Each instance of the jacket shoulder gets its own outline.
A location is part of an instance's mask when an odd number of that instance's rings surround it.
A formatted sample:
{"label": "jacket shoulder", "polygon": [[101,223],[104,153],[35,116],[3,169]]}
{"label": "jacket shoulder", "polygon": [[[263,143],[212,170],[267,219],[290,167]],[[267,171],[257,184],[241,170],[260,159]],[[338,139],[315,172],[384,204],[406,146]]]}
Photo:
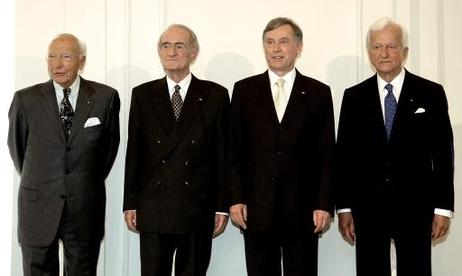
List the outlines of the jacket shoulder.
{"label": "jacket shoulder", "polygon": [[40,83],[23,88],[17,91],[16,90],[16,94],[21,96],[34,95],[39,91],[43,89],[48,85],[50,85],[50,83],[48,82],[43,82],[45,83]]}
{"label": "jacket shoulder", "polygon": [[240,80],[235,83],[235,86],[240,86],[253,85],[258,82],[264,77],[263,74],[260,74],[256,75],[250,76]]}
{"label": "jacket shoulder", "polygon": [[373,76],[368,78],[357,84],[352,86],[345,89],[345,95],[354,94],[368,93],[373,89],[378,89],[377,86],[377,79],[376,75]]}
{"label": "jacket shoulder", "polygon": [[207,87],[208,90],[215,94],[227,94],[228,92],[227,88],[215,82],[209,80],[205,80],[197,79],[197,80],[200,84],[201,85]]}
{"label": "jacket shoulder", "polygon": [[411,73],[407,71],[406,72],[404,82],[407,82],[413,85],[425,86],[425,87],[429,88],[433,88],[438,89],[442,87],[442,85],[433,81]]}
{"label": "jacket shoulder", "polygon": [[117,90],[110,86],[105,84],[94,81],[83,79],[81,79],[81,86],[83,85],[87,85],[91,87],[96,93],[100,95],[103,94],[110,94],[110,95],[114,94],[118,94]]}
{"label": "jacket shoulder", "polygon": [[163,79],[158,79],[139,84],[132,89],[133,94],[142,95],[146,94],[147,93],[151,94],[153,92],[157,90],[162,86],[165,85],[166,88],[167,86],[165,78],[161,78]]}
{"label": "jacket shoulder", "polygon": [[329,86],[326,84],[318,80],[301,74],[297,74],[297,76],[302,84],[304,84],[312,86],[323,89],[329,89]]}

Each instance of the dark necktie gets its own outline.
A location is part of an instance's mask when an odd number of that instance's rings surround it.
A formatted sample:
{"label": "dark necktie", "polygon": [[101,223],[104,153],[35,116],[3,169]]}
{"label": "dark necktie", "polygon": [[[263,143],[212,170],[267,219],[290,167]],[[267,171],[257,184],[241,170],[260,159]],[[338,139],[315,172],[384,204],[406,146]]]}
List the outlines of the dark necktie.
{"label": "dark necktie", "polygon": [[385,125],[387,136],[389,139],[392,128],[395,115],[397,107],[397,102],[394,96],[393,91],[393,86],[390,84],[386,84],[385,88],[388,92],[385,98],[384,107],[385,105]]}
{"label": "dark necktie", "polygon": [[175,117],[178,122],[178,118],[179,119],[183,103],[180,93],[180,87],[179,85],[175,85],[174,88],[175,89],[171,99],[172,103],[172,105]]}
{"label": "dark necktie", "polygon": [[69,100],[69,96],[71,92],[71,88],[64,88],[63,91],[64,96],[60,104],[60,117],[66,136],[66,140],[70,135],[71,133],[72,121],[74,114],[74,112],[71,104]]}

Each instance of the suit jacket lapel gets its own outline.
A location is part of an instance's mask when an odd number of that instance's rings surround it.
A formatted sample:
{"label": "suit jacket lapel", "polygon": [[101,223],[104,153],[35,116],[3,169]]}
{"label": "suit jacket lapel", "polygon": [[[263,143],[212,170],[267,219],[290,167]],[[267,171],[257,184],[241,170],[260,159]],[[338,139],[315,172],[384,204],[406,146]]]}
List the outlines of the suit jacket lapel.
{"label": "suit jacket lapel", "polygon": [[88,115],[94,104],[93,94],[95,93],[94,89],[89,85],[85,79],[81,78],[80,83],[79,93],[76,105],[74,119],[73,117],[71,135],[69,138],[69,143],[72,143],[75,137],[79,132],[83,130],[85,121],[87,119]]}
{"label": "suit jacket lapel", "polygon": [[[184,101],[180,117],[175,126],[170,137],[170,145],[174,146],[182,139],[186,132],[190,129],[194,122],[198,119],[198,115],[203,107],[207,101],[208,96],[209,92],[207,88],[201,85],[198,79],[193,75],[192,79],[185,98]],[[173,115],[173,110],[171,112]]]}
{"label": "suit jacket lapel", "polygon": [[272,95],[271,84],[269,78],[268,71],[265,71],[258,79],[257,87],[254,91],[255,95],[254,96],[256,102],[254,107],[259,110],[258,113],[261,114],[261,118],[265,120],[270,120],[274,125],[279,125],[279,120],[276,113],[275,104]]}
{"label": "suit jacket lapel", "polygon": [[412,76],[409,72],[406,71],[399,99],[391,133],[390,136],[390,141],[393,141],[393,137],[399,135],[400,127],[405,120],[407,115],[408,117],[413,111],[415,99],[414,90],[410,88],[410,84]]}
{"label": "suit jacket lapel", "polygon": [[170,95],[168,89],[166,78],[165,77],[160,81],[155,83],[153,89],[154,92],[159,94],[155,97],[152,97],[153,104],[155,113],[167,136],[170,135],[175,125],[175,119],[171,103]]}
{"label": "suit jacket lapel", "polygon": [[306,102],[306,97],[309,96],[309,92],[306,87],[303,86],[300,73],[296,69],[296,75],[291,93],[289,99],[284,115],[282,119],[281,124],[285,124],[286,122],[290,120],[293,115],[296,114],[302,103]]}
{"label": "suit jacket lapel", "polygon": [[53,128],[62,139],[65,142],[65,137],[64,130],[62,126],[62,123],[59,116],[59,109],[58,105],[55,91],[52,79],[45,84],[39,92],[43,96],[43,100],[40,103],[50,123],[54,126]]}
{"label": "suit jacket lapel", "polygon": [[387,136],[385,127],[384,114],[382,109],[381,98],[378,89],[377,79],[377,75],[374,75],[367,80],[367,88],[364,97],[365,101],[363,104],[370,109],[365,112],[365,114],[371,114],[370,122],[372,123],[371,128],[378,128],[373,132],[380,134],[378,138],[382,144],[387,144]]}

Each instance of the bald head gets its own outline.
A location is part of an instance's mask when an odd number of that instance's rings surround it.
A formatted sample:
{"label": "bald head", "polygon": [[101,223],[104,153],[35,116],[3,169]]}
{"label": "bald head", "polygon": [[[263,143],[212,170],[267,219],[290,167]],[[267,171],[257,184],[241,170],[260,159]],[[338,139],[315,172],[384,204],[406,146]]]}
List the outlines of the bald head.
{"label": "bald head", "polygon": [[48,66],[48,71],[51,79],[63,87],[69,87],[73,84],[81,70],[83,70],[86,58],[86,46],[76,37],[74,35],[65,33],[66,34],[60,34],[53,39],[50,44],[48,50],[48,56],[47,60]]}

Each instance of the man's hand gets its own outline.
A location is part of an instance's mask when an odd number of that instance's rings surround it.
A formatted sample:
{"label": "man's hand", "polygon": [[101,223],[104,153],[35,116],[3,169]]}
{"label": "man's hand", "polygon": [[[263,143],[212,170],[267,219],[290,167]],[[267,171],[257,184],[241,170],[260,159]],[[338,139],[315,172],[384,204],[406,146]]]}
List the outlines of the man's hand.
{"label": "man's hand", "polygon": [[230,207],[230,214],[233,225],[244,230],[247,229],[246,223],[247,219],[247,205],[245,204],[236,204]]}
{"label": "man's hand", "polygon": [[137,232],[136,215],[136,210],[126,210],[124,213],[124,218],[127,226],[130,231]]}
{"label": "man's hand", "polygon": [[322,233],[326,232],[329,228],[331,221],[332,221],[329,212],[322,210],[314,210],[313,213],[313,222],[315,226],[314,233]]}
{"label": "man's hand", "polygon": [[434,241],[443,238],[448,232],[450,226],[451,220],[452,219],[448,217],[435,214],[433,219],[432,228],[432,240]]}
{"label": "man's hand", "polygon": [[228,221],[228,217],[227,215],[219,214],[215,214],[215,222],[213,236],[211,237],[215,238],[220,235],[225,231]]}
{"label": "man's hand", "polygon": [[352,213],[350,212],[346,212],[344,213],[339,213],[338,216],[339,220],[338,225],[339,231],[344,239],[344,240],[348,242],[349,244],[354,245],[355,241],[355,228]]}

